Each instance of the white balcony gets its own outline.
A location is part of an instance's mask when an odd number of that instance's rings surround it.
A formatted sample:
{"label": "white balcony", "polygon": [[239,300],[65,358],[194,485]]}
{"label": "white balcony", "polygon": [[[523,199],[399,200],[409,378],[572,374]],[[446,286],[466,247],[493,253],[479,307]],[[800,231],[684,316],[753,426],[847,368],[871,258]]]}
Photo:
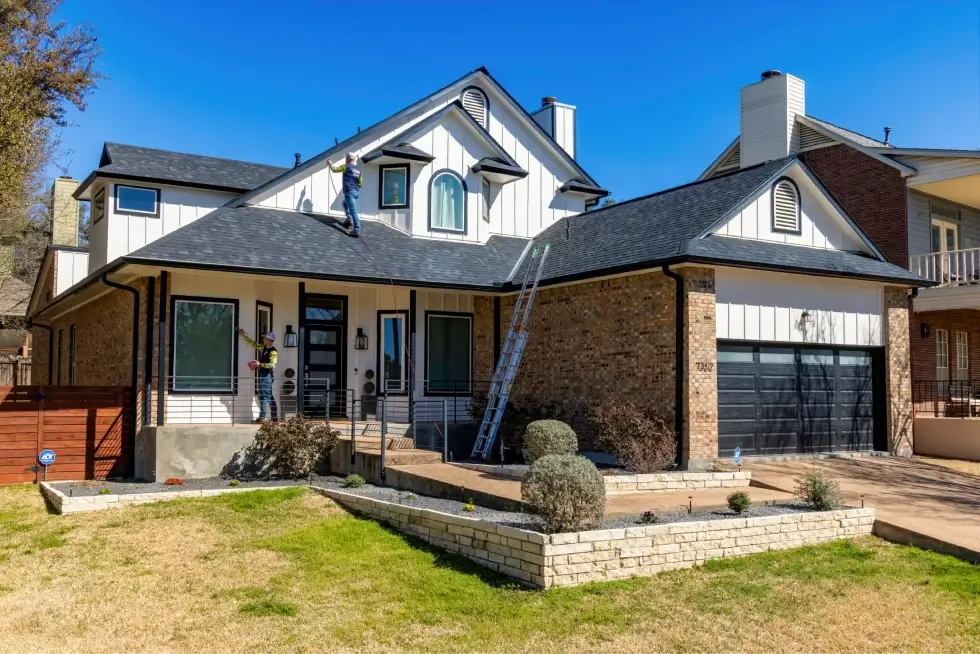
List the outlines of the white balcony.
{"label": "white balcony", "polygon": [[980,247],[914,256],[910,257],[910,270],[928,280],[939,283],[936,287],[921,289],[914,301],[914,310],[919,311],[943,310],[971,308],[980,310]]}

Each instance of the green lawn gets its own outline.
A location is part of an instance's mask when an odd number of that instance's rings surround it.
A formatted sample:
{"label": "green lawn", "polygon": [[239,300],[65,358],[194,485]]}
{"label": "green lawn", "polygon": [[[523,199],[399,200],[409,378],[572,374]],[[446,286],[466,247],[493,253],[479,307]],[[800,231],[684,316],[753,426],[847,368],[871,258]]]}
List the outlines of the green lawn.
{"label": "green lawn", "polygon": [[670,572],[653,578],[546,591],[528,590],[466,561],[344,512],[327,499],[301,489],[247,493],[63,517],[48,514],[35,487],[0,488],[0,651],[604,651],[980,651],[980,569],[945,556],[887,544],[874,538],[712,563],[700,569]]}

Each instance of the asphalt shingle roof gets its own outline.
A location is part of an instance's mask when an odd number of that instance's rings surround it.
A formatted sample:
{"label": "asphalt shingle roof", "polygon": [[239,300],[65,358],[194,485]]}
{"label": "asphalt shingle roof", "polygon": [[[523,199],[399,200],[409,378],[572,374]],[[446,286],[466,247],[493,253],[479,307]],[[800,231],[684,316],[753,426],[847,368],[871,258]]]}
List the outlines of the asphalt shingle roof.
{"label": "asphalt shingle roof", "polygon": [[410,282],[488,289],[502,285],[528,243],[527,239],[493,235],[486,244],[470,244],[457,241],[416,238],[379,222],[363,220],[360,240],[349,237],[337,219],[289,211],[250,207],[222,207],[128,255],[125,260],[201,265],[284,275],[313,276],[353,280]]}
{"label": "asphalt shingle roof", "polygon": [[891,145],[864,135],[838,126],[823,120],[808,115],[807,118],[829,130],[864,147],[893,147]]}
{"label": "asphalt shingle roof", "polygon": [[226,188],[231,191],[245,191],[250,190],[284,173],[288,168],[192,154],[114,143],[106,143],[102,162],[94,173],[106,175],[118,174],[172,182]]}

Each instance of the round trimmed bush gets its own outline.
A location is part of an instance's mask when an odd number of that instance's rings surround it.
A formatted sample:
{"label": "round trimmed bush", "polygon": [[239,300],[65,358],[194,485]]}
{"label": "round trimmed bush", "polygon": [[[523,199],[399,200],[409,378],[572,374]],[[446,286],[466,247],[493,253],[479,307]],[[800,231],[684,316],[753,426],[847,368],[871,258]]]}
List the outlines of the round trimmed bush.
{"label": "round trimmed bush", "polygon": [[584,457],[566,454],[548,454],[533,463],[523,479],[521,487],[522,498],[542,520],[545,530],[552,533],[575,531],[587,529],[599,523],[603,517],[605,506],[605,485],[601,475],[593,463]]}
{"label": "round trimmed bush", "polygon": [[750,508],[752,503],[750,498],[746,492],[742,491],[737,491],[730,494],[727,498],[727,502],[729,509],[735,513],[740,515]]}
{"label": "round trimmed bush", "polygon": [[550,455],[575,455],[578,449],[578,437],[572,428],[566,423],[556,420],[540,420],[529,423],[525,430],[523,446],[523,454],[527,463],[532,464],[543,456]]}

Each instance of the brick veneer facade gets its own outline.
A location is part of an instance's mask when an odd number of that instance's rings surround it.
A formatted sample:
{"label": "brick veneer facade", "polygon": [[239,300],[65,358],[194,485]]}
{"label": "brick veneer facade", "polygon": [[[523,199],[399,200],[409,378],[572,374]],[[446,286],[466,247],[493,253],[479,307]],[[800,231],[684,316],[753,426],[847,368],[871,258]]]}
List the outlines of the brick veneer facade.
{"label": "brick veneer facade", "polygon": [[691,468],[702,468],[718,455],[717,372],[716,368],[717,350],[717,340],[715,290],[715,271],[707,268],[686,268],[681,270],[684,280],[686,294],[685,305],[684,372],[686,380],[684,396],[685,427],[683,460],[688,461]]}
{"label": "brick veneer facade", "polygon": [[892,453],[903,456],[912,455],[913,426],[911,360],[909,317],[910,312],[907,292],[905,288],[887,287],[884,290],[884,336],[885,344],[887,428],[889,449]]}

